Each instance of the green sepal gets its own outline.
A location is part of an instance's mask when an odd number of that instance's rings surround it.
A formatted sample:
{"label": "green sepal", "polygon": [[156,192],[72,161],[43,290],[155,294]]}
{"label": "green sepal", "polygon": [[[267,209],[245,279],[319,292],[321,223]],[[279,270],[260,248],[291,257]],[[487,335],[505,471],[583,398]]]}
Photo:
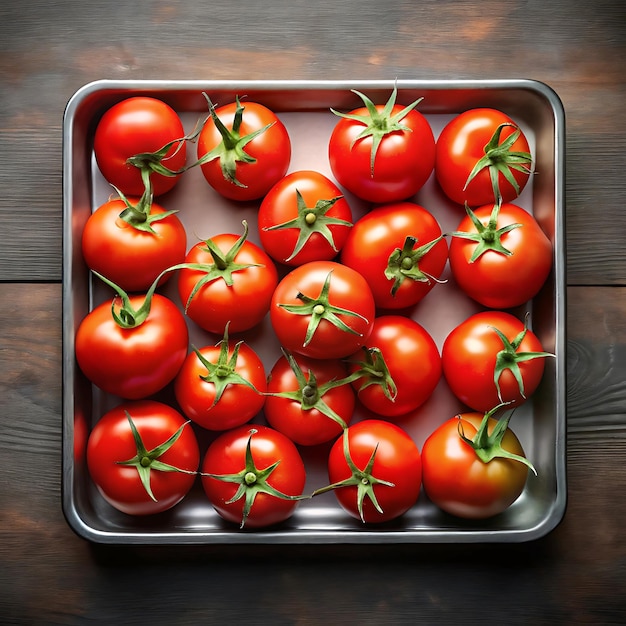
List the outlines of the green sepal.
{"label": "green sepal", "polygon": [[356,90],[350,90],[361,98],[367,110],[367,115],[339,112],[331,108],[332,112],[337,116],[362,123],[366,127],[355,138],[351,145],[364,138],[372,137],[372,146],[370,160],[371,175],[373,176],[376,156],[380,143],[385,136],[394,132],[412,132],[411,128],[399,122],[424,99],[420,98],[393,115],[391,113],[396,102],[397,94],[397,87],[395,84],[391,94],[382,110],[378,111],[375,104],[364,94]]}
{"label": "green sepal", "polygon": [[354,374],[357,379],[363,379],[358,391],[372,385],[379,385],[387,399],[394,403],[397,393],[397,387],[390,373],[383,355],[380,349],[376,347],[369,347],[363,346],[362,349],[364,356],[364,360],[360,361],[351,361],[358,366]]}
{"label": "green sepal", "polygon": [[164,442],[151,450],[147,450],[139,433],[128,411],[125,411],[131,430],[136,448],[136,455],[130,459],[123,461],[118,461],[117,465],[132,466],[136,468],[143,486],[151,499],[156,502],[157,500],[152,491],[150,482],[151,470],[170,472],[177,472],[189,474],[195,474],[197,472],[181,469],[169,464],[164,463],[158,459],[174,445],[181,435],[185,426],[189,424],[189,420],[180,426],[175,433]]}
{"label": "green sepal", "polygon": [[319,199],[313,208],[307,206],[299,190],[296,189],[298,216],[285,222],[264,228],[265,231],[292,229],[298,229],[298,238],[291,255],[284,260],[290,261],[299,253],[314,233],[318,233],[326,239],[334,251],[338,252],[331,230],[329,229],[329,225],[340,225],[348,227],[352,226],[351,222],[326,215],[337,201],[344,197],[338,196],[331,199]]}
{"label": "green sepal", "polygon": [[312,497],[308,495],[291,496],[281,492],[268,483],[268,479],[280,463],[280,459],[264,469],[257,468],[251,450],[251,439],[258,431],[252,428],[247,442],[245,456],[245,465],[240,472],[229,474],[214,474],[201,472],[201,475],[225,482],[233,483],[238,485],[236,493],[226,504],[231,504],[244,497],[244,503],[240,528],[243,528],[258,494],[263,493],[285,500],[296,501]]}
{"label": "green sepal", "polygon": [[378,512],[382,514],[383,512],[377,499],[374,488],[377,485],[383,485],[389,487],[395,487],[394,483],[374,477],[372,471],[379,443],[377,443],[366,465],[362,470],[357,467],[350,454],[348,429],[346,428],[343,433],[343,452],[344,456],[352,475],[345,479],[318,489],[314,491],[312,495],[315,496],[336,489],[353,486],[357,487],[357,507],[361,521],[365,523],[363,512],[363,504],[366,498],[370,500]]}

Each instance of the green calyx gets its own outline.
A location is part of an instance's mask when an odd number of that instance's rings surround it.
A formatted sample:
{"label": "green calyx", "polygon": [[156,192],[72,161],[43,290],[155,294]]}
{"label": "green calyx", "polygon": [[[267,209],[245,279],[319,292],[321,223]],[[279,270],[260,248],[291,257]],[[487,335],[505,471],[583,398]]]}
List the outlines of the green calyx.
{"label": "green calyx", "polygon": [[344,197],[340,196],[330,199],[319,199],[313,208],[307,206],[300,192],[296,189],[298,215],[294,219],[263,229],[267,231],[290,229],[298,229],[298,238],[294,249],[286,261],[292,260],[302,249],[314,233],[318,233],[326,239],[334,251],[338,252],[334,240],[333,235],[329,227],[331,225],[352,226],[351,222],[326,215],[337,201]]}
{"label": "green calyx", "polygon": [[215,396],[211,408],[218,403],[228,385],[245,385],[259,393],[252,383],[236,372],[237,361],[239,353],[243,340],[236,343],[233,349],[232,356],[228,357],[229,348],[228,323],[225,328],[223,339],[219,342],[220,350],[218,358],[216,363],[211,363],[199,350],[194,347],[193,350],[199,360],[206,369],[207,373],[199,377],[204,381],[213,384],[215,388]]}
{"label": "green calyx", "polygon": [[292,496],[283,493],[273,487],[268,481],[274,471],[278,467],[280,460],[263,469],[257,468],[252,454],[251,445],[252,438],[258,431],[252,427],[246,447],[245,458],[245,464],[241,471],[236,473],[223,475],[207,473],[201,473],[201,475],[225,482],[233,483],[238,485],[236,493],[226,504],[231,504],[243,498],[244,503],[240,528],[243,528],[258,494],[263,493],[285,500],[300,500],[309,498],[311,496],[303,495]]}
{"label": "green calyx", "polygon": [[181,469],[158,460],[162,455],[174,445],[181,435],[184,428],[190,422],[185,422],[175,433],[164,442],[151,450],[147,450],[139,433],[128,411],[124,411],[129,423],[136,447],[136,455],[125,461],[120,461],[116,463],[119,465],[130,466],[136,468],[143,486],[152,500],[156,502],[157,500],[152,491],[150,480],[152,470],[168,472],[177,472],[191,474],[195,474],[196,472]]}
{"label": "green calyx", "polygon": [[320,385],[317,380],[313,371],[309,369],[307,377],[292,354],[286,350],[282,351],[289,364],[295,376],[298,383],[298,389],[294,391],[289,391],[269,393],[267,395],[289,399],[299,403],[302,410],[305,411],[315,409],[332,420],[338,423],[343,429],[348,426],[341,417],[330,407],[326,403],[323,399],[324,395],[330,390],[350,383],[359,376],[354,374],[338,380],[334,379]]}
{"label": "green calyx", "polygon": [[466,437],[464,431],[461,416],[459,416],[458,427],[459,435],[463,441],[472,447],[475,452],[477,457],[485,464],[496,458],[502,458],[514,460],[524,464],[537,476],[537,472],[531,462],[523,456],[517,455],[506,450],[502,446],[502,441],[506,433],[512,412],[498,420],[490,435],[489,432],[489,422],[491,417],[499,410],[508,404],[506,402],[495,407],[485,414],[477,431],[473,439]]}
{"label": "green calyx", "polygon": [[511,342],[498,328],[492,327],[492,329],[499,337],[503,345],[503,349],[498,352],[496,356],[496,362],[494,370],[494,380],[500,401],[502,402],[502,397],[499,382],[501,375],[505,370],[509,370],[513,375],[518,385],[521,396],[525,398],[525,394],[523,378],[520,370],[519,363],[538,358],[553,357],[556,355],[546,352],[541,351],[531,352],[518,352],[519,347],[525,336],[528,330],[527,325],[527,321],[528,315],[526,317],[524,328]]}
{"label": "green calyx", "polygon": [[477,232],[472,232],[456,231],[451,233],[451,236],[467,239],[476,242],[477,244],[468,262],[473,263],[485,253],[490,250],[506,256],[511,256],[512,252],[504,247],[501,241],[502,235],[515,229],[523,227],[523,225],[519,223],[510,224],[499,229],[497,227],[497,220],[501,205],[500,199],[494,205],[487,224],[483,224],[481,221],[467,204],[465,205],[466,213],[470,218]]}
{"label": "green calyx", "polygon": [[396,248],[389,257],[385,273],[386,278],[393,281],[391,293],[394,297],[402,283],[406,280],[429,283],[432,281],[441,282],[435,277],[422,271],[419,264],[425,255],[438,243],[443,239],[443,235],[417,248],[413,248],[417,242],[416,237],[407,236],[402,248]]}
{"label": "green calyx", "polygon": [[238,95],[236,99],[236,110],[231,131],[226,127],[217,115],[214,105],[207,94],[203,94],[209,106],[210,116],[223,139],[214,149],[209,151],[198,160],[194,165],[201,165],[219,158],[221,170],[225,180],[239,187],[247,187],[236,179],[237,163],[255,163],[256,159],[248,154],[245,149],[250,142],[270,128],[273,122],[247,135],[241,135],[240,130],[245,108],[241,105]]}
{"label": "green calyx", "polygon": [[370,161],[371,174],[373,177],[376,155],[381,141],[388,134],[396,132],[413,132],[410,128],[400,123],[406,115],[418,105],[423,98],[420,98],[393,115],[392,110],[395,105],[397,96],[397,88],[395,84],[391,96],[380,112],[375,105],[365,94],[355,90],[351,91],[361,98],[367,110],[367,114],[360,115],[353,113],[342,113],[332,109],[330,110],[340,117],[362,123],[365,127],[354,140],[353,144],[360,140],[368,137],[372,137],[372,147]]}
{"label": "green calyx", "polygon": [[[495,131],[490,140],[484,147],[485,154],[475,165],[469,175],[464,187],[464,191],[471,181],[483,170],[487,168],[489,172],[495,200],[498,201],[501,197],[499,186],[499,176],[501,173],[519,195],[520,189],[511,170],[515,170],[531,174],[532,155],[528,152],[512,151],[511,148],[522,132],[514,123],[502,123]],[[500,144],[500,138],[502,131],[506,127],[512,127],[516,130]]]}
{"label": "green calyx", "polygon": [[394,402],[397,394],[397,387],[390,373],[382,353],[379,348],[375,347],[370,348],[363,346],[364,359],[361,361],[356,361],[357,368],[354,374],[355,379],[362,379],[362,383],[360,384],[359,391],[371,385],[379,385],[387,399]]}
{"label": "green calyx", "polygon": [[357,487],[357,508],[362,522],[365,523],[363,512],[363,505],[366,498],[370,500],[378,512],[382,514],[383,511],[378,502],[374,488],[377,484],[389,487],[395,487],[394,483],[384,480],[376,478],[372,473],[378,446],[376,445],[366,465],[363,469],[359,469],[354,462],[350,453],[348,429],[344,429],[343,436],[343,450],[344,456],[352,475],[345,479],[316,490],[312,495],[315,496],[336,489],[347,487]]}
{"label": "green calyx", "polygon": [[329,301],[329,296],[330,284],[332,273],[331,269],[326,278],[324,284],[319,295],[315,298],[310,297],[299,292],[296,297],[302,304],[283,304],[279,303],[278,306],[295,315],[310,315],[310,319],[305,337],[304,346],[307,346],[313,338],[316,331],[321,321],[326,320],[342,331],[357,335],[359,335],[359,333],[346,324],[338,315],[343,315],[357,317],[368,322],[367,319],[358,313],[333,305]]}

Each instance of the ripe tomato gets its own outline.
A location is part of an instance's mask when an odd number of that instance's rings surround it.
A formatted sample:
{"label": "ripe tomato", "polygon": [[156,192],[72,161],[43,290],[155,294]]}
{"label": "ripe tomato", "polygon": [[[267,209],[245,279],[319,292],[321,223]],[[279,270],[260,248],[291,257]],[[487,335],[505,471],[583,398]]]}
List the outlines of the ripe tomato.
{"label": "ripe tomato", "polygon": [[209,100],[210,119],[206,121],[198,137],[198,157],[201,169],[206,180],[218,193],[232,200],[246,201],[262,198],[273,185],[286,174],[291,158],[291,141],[285,126],[273,111],[256,102],[247,102],[243,106],[237,97],[236,102],[215,108]]}
{"label": "ripe tomato", "polygon": [[331,449],[328,460],[328,470],[330,485],[316,491],[315,495],[332,489],[340,505],[348,514],[366,523],[386,522],[401,516],[417,502],[421,487],[422,463],[418,448],[409,435],[397,425],[381,420],[370,419],[359,422],[346,429],[343,436],[337,440]]}
{"label": "ripe tomato", "polygon": [[552,266],[552,244],[533,216],[517,205],[507,203],[502,205],[485,205],[472,211],[468,207],[468,214],[461,222],[451,241],[449,253],[451,271],[460,288],[474,300],[489,308],[506,309],[523,304],[535,296],[546,281]]}
{"label": "ripe tomato", "polygon": [[258,246],[247,239],[247,225],[244,221],[244,234],[239,237],[234,234],[219,234],[204,242],[198,243],[188,251],[183,266],[179,266],[178,291],[186,313],[199,327],[222,336],[228,323],[230,332],[238,333],[247,330],[258,324],[268,312],[273,292],[278,282],[278,274],[272,259]]}
{"label": "ripe tomato", "polygon": [[264,413],[269,425],[286,435],[297,444],[306,446],[317,445],[335,439],[352,420],[355,404],[355,394],[347,379],[346,366],[339,360],[320,360],[287,353],[277,360],[270,373],[267,390],[269,394],[265,403]]}
{"label": "ripe tomato", "polygon": [[363,375],[352,383],[357,392],[359,401],[370,410],[385,417],[395,417],[407,414],[422,405],[433,393],[441,377],[442,368],[440,354],[433,338],[420,324],[408,317],[396,315],[386,315],[375,318],[372,331],[365,344],[365,349],[352,355],[350,360],[352,372],[360,371]]}
{"label": "ripe tomato", "polygon": [[200,459],[199,446],[193,430],[180,413],[165,404],[150,400],[122,403],[105,414],[97,423],[90,434],[87,446],[87,462],[90,475],[104,499],[117,509],[129,515],[144,515],[158,513],[171,508],[181,501],[193,486]]}
{"label": "ripe tomato", "polygon": [[509,202],[519,195],[528,181],[532,160],[527,139],[512,119],[501,111],[487,108],[479,108],[465,111],[452,119],[443,129],[437,141],[435,165],[436,177],[443,191],[452,201],[462,205],[477,206],[495,202],[500,194],[503,202]]}
{"label": "ripe tomato", "polygon": [[339,184],[360,198],[375,203],[388,203],[406,199],[417,193],[432,173],[435,160],[435,139],[431,128],[425,117],[414,109],[421,99],[405,107],[396,103],[397,90],[395,87],[386,105],[376,105],[365,95],[354,91],[363,101],[365,106],[357,108],[346,114],[333,111],[342,118],[333,129],[329,142],[329,159],[331,169]]}
{"label": "ripe tomato", "polygon": [[329,179],[321,173],[306,170],[294,172],[284,177],[274,185],[263,199],[258,214],[258,224],[260,240],[264,248],[276,261],[293,266],[316,260],[332,260],[343,246],[352,224],[352,212],[340,189]]}
{"label": "ripe tomato", "polygon": [[[104,302],[92,310],[80,323],[75,337],[75,349],[78,365],[88,379],[105,392],[128,399],[144,398],[157,392],[173,380],[186,357],[188,348],[188,331],[184,316],[173,302],[161,294],[153,294],[145,321],[123,328],[113,316],[112,310],[118,314],[122,307],[117,297],[111,302]],[[145,314],[145,297],[141,295],[132,295],[128,297],[128,306]]]}
{"label": "ripe tomato", "polygon": [[[131,97],[116,104],[106,111],[97,126],[94,138],[94,153],[99,169],[108,182],[114,185],[126,195],[140,196],[144,191],[141,168],[128,162],[129,158],[140,154],[142,158],[137,160],[152,173],[150,178],[154,195],[158,196],[172,189],[180,178],[180,174],[173,176],[165,175],[158,172],[163,168],[176,172],[186,165],[186,148],[184,128],[178,114],[167,104],[157,99],[148,97]],[[171,147],[162,155],[154,155],[171,142]]]}
{"label": "ripe tomato", "polygon": [[270,312],[271,323],[280,343],[289,351],[320,359],[342,358],[356,351],[368,338],[375,315],[375,304],[371,291],[364,278],[353,269],[332,261],[314,261],[295,268],[280,281],[272,297]]}
{"label": "ripe tomato", "polygon": [[[88,267],[103,275],[126,291],[147,291],[152,284],[165,269],[183,261],[185,257],[187,242],[185,228],[177,216],[154,202],[149,208],[149,224],[142,220],[136,227],[125,200],[115,199],[102,204],[88,219],[83,230],[82,241],[82,250],[84,259]],[[127,201],[133,206],[140,205],[143,200],[132,198]],[[170,275],[164,274],[161,285]],[[139,208],[138,215],[143,214]]]}
{"label": "ripe tomato", "polygon": [[447,259],[447,245],[437,221],[425,208],[413,203],[401,202],[374,208],[355,223],[349,234],[341,254],[341,262],[356,270],[365,277],[373,293],[377,307],[385,309],[398,309],[412,306],[421,300],[435,285],[445,266]]}
{"label": "ripe tomato", "polygon": [[544,371],[544,357],[554,356],[545,352],[538,337],[517,318],[509,313],[496,311],[487,311],[472,315],[451,331],[443,343],[442,360],[444,375],[451,390],[459,400],[476,411],[488,411],[502,402],[520,404],[533,394],[540,382]]}
{"label": "ripe tomato", "polygon": [[242,527],[256,528],[270,526],[288,519],[295,511],[306,481],[306,475],[304,463],[294,443],[282,433],[263,425],[243,426],[223,433],[209,446],[202,464],[202,485],[209,500],[219,515],[227,521],[238,523]]}
{"label": "ripe tomato", "polygon": [[[529,467],[534,470],[524,458],[524,451],[517,437],[508,427],[508,421],[497,420],[488,415],[481,432],[484,416],[480,413],[465,413],[444,422],[428,437],[422,448],[423,482],[425,493],[433,503],[446,512],[459,517],[471,519],[484,519],[503,512],[519,497],[525,486]],[[510,458],[511,454],[519,458]]]}

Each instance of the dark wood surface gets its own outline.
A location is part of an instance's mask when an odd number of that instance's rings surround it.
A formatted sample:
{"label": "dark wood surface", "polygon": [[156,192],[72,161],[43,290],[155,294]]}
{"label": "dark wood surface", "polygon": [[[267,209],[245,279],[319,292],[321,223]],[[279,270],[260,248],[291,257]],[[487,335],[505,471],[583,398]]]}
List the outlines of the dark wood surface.
{"label": "dark wood surface", "polygon": [[[307,2],[225,0],[176,2],[137,0],[129,3],[29,0],[1,5],[0,24],[0,623],[151,623],[350,624],[417,623],[626,623],[626,252],[625,168],[626,7],[619,1],[551,0],[461,2],[352,0]],[[60,499],[61,453],[61,126],[65,102],[85,83],[102,78],[300,79],[393,78],[533,78],[551,85],[563,100],[567,117],[566,189],[568,316],[568,508],[563,522],[550,535],[532,544],[484,546],[389,546],[140,548],[93,547],[76,536],[64,521]]]}

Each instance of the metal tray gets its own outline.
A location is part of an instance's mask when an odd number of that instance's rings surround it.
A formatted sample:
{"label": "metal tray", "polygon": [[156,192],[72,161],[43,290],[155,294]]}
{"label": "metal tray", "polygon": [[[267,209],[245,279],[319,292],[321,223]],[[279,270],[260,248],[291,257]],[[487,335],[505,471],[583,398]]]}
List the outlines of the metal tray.
{"label": "metal tray", "polygon": [[[316,169],[332,177],[327,159],[327,140],[337,119],[328,109],[348,110],[360,103],[350,89],[358,89],[377,101],[386,101],[395,81],[101,81],[85,85],[69,100],[63,120],[63,465],[62,488],[63,511],[70,526],[78,535],[93,542],[123,544],[226,544],[518,542],[536,539],[550,532],[561,520],[566,508],[565,391],[564,111],[557,95],[547,85],[529,80],[444,81],[398,80],[398,101],[405,104],[423,96],[418,109],[428,117],[436,137],[451,116],[473,107],[494,107],[508,113],[528,135],[538,171],[516,202],[534,214],[553,243],[554,268],[541,294],[516,313],[530,312],[532,328],[556,358],[547,360],[543,382],[530,401],[516,411],[511,425],[538,471],[538,478],[530,476],[523,494],[505,513],[484,521],[459,520],[439,511],[422,493],[416,505],[400,519],[381,525],[364,525],[345,514],[331,493],[301,503],[294,516],[280,526],[263,530],[241,530],[218,517],[203,494],[199,480],[184,501],[165,514],[136,518],[119,513],[102,500],[87,473],[84,451],[91,426],[120,399],[106,396],[84,379],[74,360],[74,336],[79,322],[103,295],[92,281],[80,253],[81,231],[91,211],[107,199],[112,191],[95,166],[92,142],[98,120],[111,105],[132,95],[149,95],[162,99],[180,113],[187,130],[207,111],[203,90],[218,104],[225,104],[238,95],[261,102],[278,113],[292,135],[293,155],[290,170]],[[257,203],[234,204],[218,196],[205,182],[198,167],[187,172],[173,191],[158,200],[168,208],[176,208],[191,237],[207,238],[225,230],[240,233],[242,218],[254,225]],[[433,336],[440,349],[449,330],[478,308],[450,282],[437,286],[412,314]],[[462,409],[442,380],[429,402],[401,423],[420,447],[433,428]],[[456,227],[463,213],[445,199],[432,176],[413,200],[431,210],[445,231]],[[327,483],[325,460],[328,446],[302,450],[308,469],[307,493]],[[269,372],[279,353],[266,320],[258,331],[245,337],[262,357]],[[190,322],[191,340],[197,345],[220,339],[206,335]],[[368,207],[347,194],[356,220]],[[254,227],[250,228],[251,239],[258,241]],[[209,438],[202,432],[201,441],[205,447]]]}

